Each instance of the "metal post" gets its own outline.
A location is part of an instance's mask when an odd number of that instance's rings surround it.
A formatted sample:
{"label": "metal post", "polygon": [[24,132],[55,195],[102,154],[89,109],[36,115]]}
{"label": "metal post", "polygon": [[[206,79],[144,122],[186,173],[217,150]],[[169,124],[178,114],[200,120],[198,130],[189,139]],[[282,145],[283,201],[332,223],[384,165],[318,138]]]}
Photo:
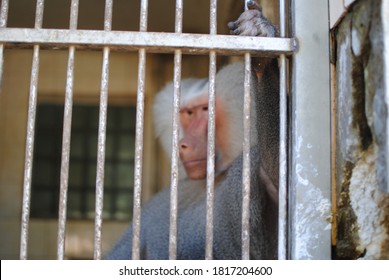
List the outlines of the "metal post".
{"label": "metal post", "polygon": [[[74,68],[75,46],[70,46],[69,50],[67,71],[66,92],[65,96],[64,117],[62,149],[61,167],[60,184],[59,214],[58,228],[57,247],[57,258],[61,260],[64,259],[65,245],[66,222],[67,210],[67,199],[69,175],[70,146],[71,138],[72,113],[73,101]],[[77,29],[79,0],[72,0],[71,4],[70,27],[71,31]]]}
{"label": "metal post", "polygon": [[[209,260],[213,259],[213,219],[214,197],[215,160],[215,118],[216,112],[215,107],[216,103],[215,90],[216,64],[216,51],[211,51],[209,55],[209,90],[208,113],[208,131],[207,154],[207,204],[206,227],[206,243],[205,258]],[[217,0],[212,0],[210,3],[210,35],[216,35],[217,31]]]}
{"label": "metal post", "polygon": [[[244,93],[244,99],[243,122],[244,130],[243,153],[242,188],[242,259],[247,261],[250,257],[250,187],[250,171],[251,167],[250,160],[250,146],[251,124],[251,57],[250,53],[245,53],[244,57],[245,59],[245,70]],[[251,0],[245,0],[245,9],[247,9],[247,3]]]}
{"label": "metal post", "polygon": [[330,127],[330,86],[329,33],[328,10],[328,1],[294,0],[291,7],[292,11],[294,33],[299,45],[293,61],[292,82],[291,133],[289,197],[289,253],[291,259],[331,259],[331,210]]}
{"label": "metal post", "polygon": [[[174,56],[174,97],[173,101],[174,105],[173,112],[173,126],[172,149],[172,157],[171,180],[170,210],[170,221],[169,244],[169,259],[174,260],[177,256],[177,213],[178,175],[178,168],[179,156],[178,152],[179,120],[179,112],[181,88],[181,84],[182,50],[176,49]],[[176,10],[175,33],[182,33],[183,5],[183,0],[176,0]]]}
{"label": "metal post", "polygon": [[[37,94],[39,70],[40,47],[37,43],[34,47],[31,75],[30,86],[30,92],[28,114],[25,159],[24,177],[23,200],[21,226],[21,236],[20,259],[24,260],[27,259],[29,229],[30,206],[31,200],[31,180],[33,161],[33,157],[35,133],[35,125],[37,102]],[[44,5],[44,0],[38,0],[36,7],[35,30],[42,28]]]}
{"label": "metal post", "polygon": [[[137,260],[140,258],[140,240],[141,218],[141,201],[142,183],[143,151],[144,116],[145,83],[146,65],[146,51],[143,47],[139,52],[138,80],[137,99],[136,133],[135,146],[134,192],[133,223],[132,259]],[[147,0],[141,0],[140,32],[147,32],[147,24],[148,2]]]}
{"label": "metal post", "polygon": [[[108,95],[109,69],[109,65],[110,47],[104,47],[103,52],[103,61],[102,70],[101,87],[99,121],[98,139],[97,158],[96,190],[95,232],[94,249],[94,259],[101,259],[101,238],[103,207],[104,181],[105,157],[106,131],[107,117]],[[113,0],[106,0],[104,28],[105,31],[110,31],[112,23],[112,14]]]}

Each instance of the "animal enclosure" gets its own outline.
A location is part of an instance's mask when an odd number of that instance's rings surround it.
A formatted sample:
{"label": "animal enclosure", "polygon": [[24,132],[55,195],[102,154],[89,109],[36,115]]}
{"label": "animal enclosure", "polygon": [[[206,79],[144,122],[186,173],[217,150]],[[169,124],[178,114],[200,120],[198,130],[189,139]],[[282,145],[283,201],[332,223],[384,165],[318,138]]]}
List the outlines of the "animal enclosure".
{"label": "animal enclosure", "polygon": [[[169,258],[176,259],[177,227],[177,191],[179,167],[178,143],[179,127],[178,123],[181,85],[182,78],[207,76],[209,80],[209,112],[207,196],[207,229],[205,253],[208,260],[212,258],[215,139],[215,79],[217,70],[233,59],[245,62],[245,108],[250,108],[250,91],[251,59],[258,56],[277,57],[279,62],[280,90],[280,118],[279,176],[278,259],[331,259],[331,217],[330,80],[328,9],[327,1],[261,1],[265,15],[279,25],[280,37],[259,37],[227,35],[227,22],[235,19],[243,12],[245,1],[167,1],[162,5],[152,1],[77,1],[24,1],[2,0],[0,19],[0,70],[2,90],[0,94],[2,173],[1,186],[5,212],[2,224],[5,243],[1,258],[89,258],[100,259],[131,219],[134,227],[133,259],[139,258],[141,205],[165,184],[171,188]],[[167,162],[154,139],[151,117],[151,105],[155,94],[169,79],[174,81],[174,103],[171,166]],[[249,232],[250,150],[250,110],[244,110],[245,140],[243,144],[242,212],[242,233]],[[249,259],[249,235],[242,234],[242,259]],[[18,255],[14,248],[20,248]]]}

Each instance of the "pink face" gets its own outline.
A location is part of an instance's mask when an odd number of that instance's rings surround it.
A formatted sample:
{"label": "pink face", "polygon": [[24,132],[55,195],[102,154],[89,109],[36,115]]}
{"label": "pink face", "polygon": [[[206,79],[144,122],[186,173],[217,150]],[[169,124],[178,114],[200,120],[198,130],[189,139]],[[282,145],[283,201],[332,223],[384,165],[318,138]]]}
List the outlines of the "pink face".
{"label": "pink face", "polygon": [[207,141],[208,119],[208,104],[206,96],[205,98],[197,99],[190,103],[190,105],[182,107],[180,111],[180,120],[184,133],[184,137],[179,142],[179,149],[180,157],[189,178],[194,180],[205,178],[206,174],[207,160]]}
{"label": "pink face", "polygon": [[[180,111],[180,120],[184,133],[184,137],[179,142],[179,150],[180,158],[183,164],[189,178],[193,180],[203,179],[206,178],[207,170],[207,146],[208,124],[208,96],[201,96],[190,102],[187,106],[183,106]],[[221,118],[219,118],[221,111],[219,102],[216,102],[216,153],[219,154],[224,148],[219,138],[223,133],[220,131],[225,129],[225,126],[222,126],[220,122]],[[219,164],[216,162],[216,169]],[[219,155],[217,158],[222,159]]]}

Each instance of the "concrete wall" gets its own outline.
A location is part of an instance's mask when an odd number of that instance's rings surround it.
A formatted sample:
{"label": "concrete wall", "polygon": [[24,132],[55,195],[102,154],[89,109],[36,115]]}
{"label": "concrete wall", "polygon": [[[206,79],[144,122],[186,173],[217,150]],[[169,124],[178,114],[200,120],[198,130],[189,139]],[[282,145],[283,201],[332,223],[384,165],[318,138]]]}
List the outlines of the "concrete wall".
{"label": "concrete wall", "polygon": [[382,23],[386,19],[382,10],[382,1],[378,0],[371,1],[361,0],[348,7],[348,12],[333,31],[334,47],[333,58],[335,65],[334,79],[335,89],[334,99],[336,103],[335,112],[335,140],[336,146],[334,150],[336,157],[335,169],[336,183],[336,201],[337,207],[336,224],[337,228],[335,258],[354,259],[358,258],[371,259],[389,259],[389,195],[382,191],[387,188],[389,174],[387,174],[388,156],[387,146],[389,133],[386,129],[388,125],[389,104],[385,100],[385,86],[384,55],[389,51],[388,46],[384,47],[384,40],[388,40],[389,32],[383,33]]}

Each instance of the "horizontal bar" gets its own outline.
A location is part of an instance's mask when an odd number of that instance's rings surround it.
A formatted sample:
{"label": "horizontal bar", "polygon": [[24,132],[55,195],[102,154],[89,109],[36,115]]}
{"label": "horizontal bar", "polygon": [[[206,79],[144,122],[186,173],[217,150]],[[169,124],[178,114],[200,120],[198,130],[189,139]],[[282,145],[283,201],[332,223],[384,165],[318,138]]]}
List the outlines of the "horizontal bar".
{"label": "horizontal bar", "polygon": [[108,46],[113,49],[126,50],[137,50],[141,48],[145,48],[149,51],[153,52],[173,52],[177,49],[181,49],[183,53],[190,54],[203,54],[207,53],[211,50],[215,51],[219,54],[230,54],[242,55],[248,51],[253,55],[268,55],[291,54],[296,50],[296,41],[292,38],[276,38],[224,35],[220,35],[176,33],[144,32],[120,31],[84,30],[35,29],[13,28],[5,28],[0,30],[0,42],[9,45],[21,43],[29,45],[37,44],[60,48],[64,48],[73,45],[80,47],[97,48]]}

